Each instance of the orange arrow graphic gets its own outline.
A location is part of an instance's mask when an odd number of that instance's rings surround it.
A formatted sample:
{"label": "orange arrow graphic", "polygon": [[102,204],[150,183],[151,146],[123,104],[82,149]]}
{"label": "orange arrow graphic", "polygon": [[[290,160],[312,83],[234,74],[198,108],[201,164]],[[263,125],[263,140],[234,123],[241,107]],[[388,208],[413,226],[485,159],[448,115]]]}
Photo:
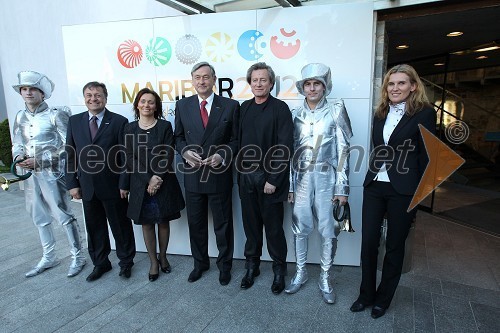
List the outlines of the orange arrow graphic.
{"label": "orange arrow graphic", "polygon": [[408,212],[414,208],[422,201],[466,161],[456,153],[438,138],[423,126],[419,124],[420,131],[422,135],[429,161],[415,194],[413,197],[409,207]]}

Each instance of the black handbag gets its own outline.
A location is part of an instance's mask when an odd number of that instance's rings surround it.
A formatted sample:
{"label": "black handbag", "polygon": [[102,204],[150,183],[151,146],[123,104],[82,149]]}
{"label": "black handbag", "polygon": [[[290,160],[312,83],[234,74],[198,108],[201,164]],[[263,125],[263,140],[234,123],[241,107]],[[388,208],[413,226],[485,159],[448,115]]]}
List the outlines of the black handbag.
{"label": "black handbag", "polygon": [[337,199],[334,203],[333,214],[333,218],[338,222],[340,227],[340,231],[355,232],[355,231],[352,226],[351,220],[350,207],[348,202],[347,201],[345,205],[341,206],[340,205],[338,200]]}

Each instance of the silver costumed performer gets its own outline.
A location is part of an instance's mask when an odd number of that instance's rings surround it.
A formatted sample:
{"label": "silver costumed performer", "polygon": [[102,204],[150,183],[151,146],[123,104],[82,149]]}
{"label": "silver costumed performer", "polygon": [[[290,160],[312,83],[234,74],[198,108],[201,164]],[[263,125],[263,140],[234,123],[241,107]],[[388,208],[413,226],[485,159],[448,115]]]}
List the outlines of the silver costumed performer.
{"label": "silver costumed performer", "polygon": [[305,65],[302,71],[302,79],[296,83],[299,93],[307,97],[302,105],[293,111],[294,133],[294,145],[295,153],[291,173],[290,191],[293,195],[290,200],[293,204],[292,219],[297,270],[289,286],[284,290],[288,293],[295,293],[308,279],[306,268],[308,245],[308,237],[316,222],[321,238],[321,271],[319,281],[319,286],[325,302],[331,304],[335,303],[335,296],[330,279],[330,271],[337,248],[337,238],[340,228],[333,218],[333,210],[332,199],[340,198],[346,202],[349,194],[348,169],[348,161],[347,156],[352,134],[350,121],[343,102],[339,99],[328,102],[326,98],[332,90],[331,72],[328,66],[317,63]]}
{"label": "silver costumed performer", "polygon": [[56,243],[52,226],[53,219],[61,224],[65,229],[70,245],[72,259],[67,276],[71,277],[77,275],[83,268],[86,263],[83,253],[78,224],[70,208],[64,175],[65,169],[65,160],[62,153],[64,153],[68,120],[71,112],[68,107],[56,108],[50,108],[44,100],[49,98],[54,88],[54,83],[44,75],[33,71],[22,71],[18,75],[19,84],[13,85],[14,90],[20,94],[25,101],[25,109],[18,112],[15,118],[13,129],[12,149],[14,160],[22,159],[27,161],[18,163],[22,168],[32,169],[32,176],[24,181],[25,189],[26,208],[38,230],[43,250],[43,257],[36,266],[26,274],[26,277],[36,276],[45,270],[58,265],[60,261],[56,258],[55,247]]}

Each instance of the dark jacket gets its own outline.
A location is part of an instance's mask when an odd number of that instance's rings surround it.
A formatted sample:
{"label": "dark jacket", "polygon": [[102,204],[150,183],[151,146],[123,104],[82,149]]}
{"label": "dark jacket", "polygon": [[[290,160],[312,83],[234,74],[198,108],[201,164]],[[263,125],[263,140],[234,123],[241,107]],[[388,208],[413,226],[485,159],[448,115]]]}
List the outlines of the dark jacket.
{"label": "dark jacket", "polygon": [[[270,202],[274,203],[287,200],[289,189],[289,183],[290,161],[293,155],[293,125],[292,116],[288,105],[284,102],[270,95],[269,97],[263,104],[264,111],[261,117],[256,118],[253,128],[244,128],[241,125],[247,115],[249,107],[255,102],[255,98],[243,102],[241,106],[238,137],[238,142],[241,146],[242,131],[254,130],[260,148],[262,152],[260,163],[260,170],[264,172],[265,181],[277,187],[275,193],[268,196]],[[242,170],[241,165],[245,148],[240,146],[237,164],[237,169]],[[284,149],[278,153],[275,148]],[[280,155],[282,151],[285,155]],[[239,183],[242,177],[239,177]]]}
{"label": "dark jacket", "polygon": [[125,171],[125,161],[123,149],[123,129],[128,120],[122,116],[106,109],[102,121],[95,138],[91,140],[89,125],[89,113],[85,112],[71,116],[69,120],[66,141],[68,171],[66,175],[67,189],[81,188],[83,200],[91,200],[94,194],[101,200],[120,199],[120,189],[129,190],[129,179]]}
{"label": "dark jacket", "polygon": [[428,158],[427,154],[420,130],[418,125],[421,124],[432,133],[435,133],[436,119],[436,111],[430,106],[421,110],[411,117],[404,114],[389,139],[388,146],[384,146],[383,131],[386,119],[374,118],[373,123],[372,136],[373,150],[370,156],[369,168],[363,184],[366,187],[371,183],[385,161],[390,181],[395,190],[400,194],[407,195],[414,195],[423,174],[428,163]]}
{"label": "dark jacket", "polygon": [[185,205],[180,187],[172,165],[174,154],[173,143],[174,143],[172,126],[168,121],[160,119],[154,127],[148,130],[149,134],[144,134],[143,130],[139,128],[137,121],[127,124],[124,131],[125,135],[125,142],[127,161],[127,171],[130,175],[130,192],[127,216],[133,220],[138,222],[140,216],[144,195],[150,195],[145,192],[152,175],[157,175],[163,179],[163,182],[156,194],[160,212],[160,217],[165,218],[182,210]]}
{"label": "dark jacket", "polygon": [[223,192],[231,190],[233,185],[232,161],[237,151],[237,129],[239,114],[239,103],[231,99],[215,95],[213,101],[207,126],[204,130],[201,119],[198,95],[194,95],[180,100],[176,103],[175,112],[175,141],[176,149],[181,156],[185,149],[194,149],[203,159],[212,155],[216,152],[224,159],[225,164],[216,169],[206,166],[196,169],[191,168],[186,162],[183,166],[184,184],[187,191],[198,193],[212,193]]}

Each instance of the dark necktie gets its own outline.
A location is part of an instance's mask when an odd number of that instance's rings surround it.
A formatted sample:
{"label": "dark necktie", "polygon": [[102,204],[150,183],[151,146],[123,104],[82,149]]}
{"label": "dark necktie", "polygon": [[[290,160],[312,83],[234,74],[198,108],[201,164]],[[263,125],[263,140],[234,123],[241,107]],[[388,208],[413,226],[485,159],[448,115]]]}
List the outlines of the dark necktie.
{"label": "dark necktie", "polygon": [[203,125],[204,128],[206,128],[208,121],[208,113],[206,107],[207,102],[208,101],[204,100],[201,103],[201,107],[200,112]]}
{"label": "dark necktie", "polygon": [[93,141],[97,133],[98,129],[97,121],[97,117],[95,116],[93,116],[90,121],[89,126],[90,130],[91,138]]}

